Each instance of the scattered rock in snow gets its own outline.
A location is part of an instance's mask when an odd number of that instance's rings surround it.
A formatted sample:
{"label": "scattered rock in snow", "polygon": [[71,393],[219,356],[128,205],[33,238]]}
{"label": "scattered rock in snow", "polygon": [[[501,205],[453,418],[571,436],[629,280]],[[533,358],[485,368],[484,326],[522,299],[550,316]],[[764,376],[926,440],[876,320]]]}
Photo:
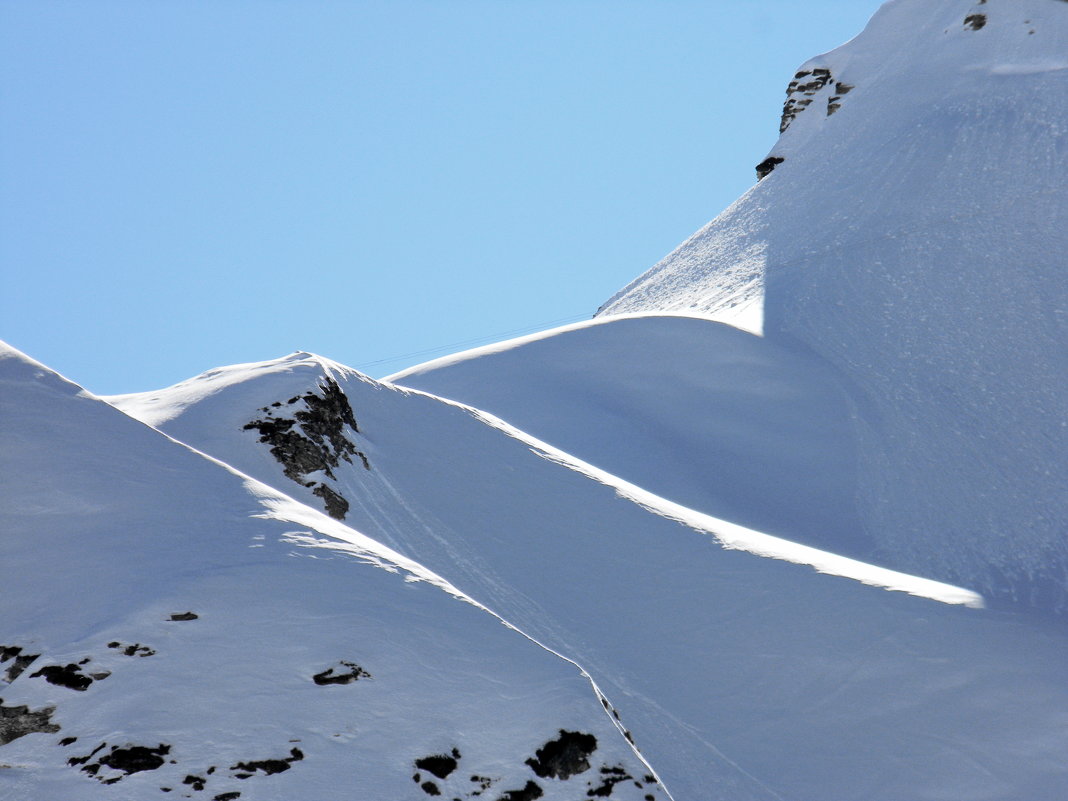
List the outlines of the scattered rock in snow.
{"label": "scattered rock in snow", "polygon": [[472,796],[479,796],[493,785],[494,781],[492,778],[475,774],[470,777],[470,781],[478,785],[478,789],[471,793]]}
{"label": "scattered rock in snow", "polygon": [[189,611],[191,612],[179,613],[171,613],[169,620],[172,621],[183,622],[196,620],[200,617],[196,613]]}
{"label": "scattered rock in snow", "polygon": [[82,664],[52,665],[45,666],[31,675],[30,678],[43,677],[48,683],[78,691],[86,691],[95,680],[102,680],[110,676],[110,672],[105,671],[89,674],[82,673],[82,666],[89,660],[83,660]]}
{"label": "scattered rock in snow", "polygon": [[855,88],[854,86],[837,81],[835,88],[835,94],[828,99],[827,110],[827,116],[831,116],[841,108],[841,100],[843,96],[847,94]]}
{"label": "scattered rock in snow", "polygon": [[341,660],[338,668],[332,667],[313,676],[313,681],[318,685],[322,686],[334,684],[350,684],[361,678],[373,678],[370,673],[355,663]]}
{"label": "scattered rock in snow", "polygon": [[590,768],[589,757],[597,748],[597,739],[590,734],[560,730],[560,737],[547,743],[536,751],[536,757],[525,761],[539,778],[550,778],[567,779],[574,775],[582,773]]}
{"label": "scattered rock in snow", "polygon": [[441,754],[428,756],[415,760],[414,764],[418,769],[427,771],[435,776],[439,779],[446,779],[457,768],[461,755],[457,748],[453,748],[450,755]]}
{"label": "scattered rock in snow", "polygon": [[171,751],[171,745],[161,743],[155,748],[137,745],[113,746],[109,751],[94,762],[89,762],[95,755],[107,747],[107,743],[102,743],[88,755],[81,757],[73,757],[68,760],[70,766],[81,765],[81,770],[105,784],[114,784],[129,774],[159,769],[165,762],[164,757]]}
{"label": "scattered rock in snow", "polygon": [[185,785],[189,785],[195,791],[203,791],[205,787],[207,780],[206,778],[190,774],[185,777],[182,783]]}
{"label": "scattered rock in snow", "polygon": [[30,664],[38,658],[41,654],[24,654],[21,646],[0,646],[0,665],[12,661],[5,671],[2,680],[6,683],[11,683],[23,673]]}
{"label": "scattered rock in snow", "polygon": [[524,788],[517,790],[511,790],[504,793],[497,801],[534,801],[539,798],[544,794],[540,786],[536,783],[532,781],[528,781]]}
{"label": "scattered rock in snow", "polygon": [[785,159],[781,157],[770,156],[755,167],[759,182],[769,175],[779,164],[783,163]]}
{"label": "scattered rock in snow", "polygon": [[240,762],[230,767],[230,771],[236,771],[235,777],[241,779],[250,778],[257,770],[261,770],[267,775],[271,775],[289,770],[292,763],[303,760],[304,756],[300,749],[292,748],[289,757],[284,759],[271,759],[255,761]]}
{"label": "scattered rock in snow", "polygon": [[841,108],[843,96],[853,90],[855,86],[834,79],[830,69],[824,68],[815,68],[811,70],[803,70],[795,74],[794,78],[787,87],[787,100],[785,101],[780,122],[780,134],[785,132],[799,115],[814,102],[817,95],[833,83],[832,95],[827,100],[827,116],[831,116]]}
{"label": "scattered rock in snow", "polygon": [[108,643],[109,648],[121,650],[124,655],[129,656],[147,657],[156,654],[155,650],[137,643],[131,644],[124,644],[117,641],[113,641]]}
{"label": "scattered rock in snow", "polygon": [[56,707],[46,707],[32,712],[27,706],[14,706],[6,707],[1,703],[4,699],[0,698],[0,745],[4,745],[14,740],[31,733],[52,733],[60,731],[60,726],[51,722],[51,716]]}
{"label": "scattered rock in snow", "polygon": [[[607,797],[611,796],[615,785],[627,781],[633,781],[633,777],[620,765],[611,767],[605,766],[600,769],[601,779],[601,784],[594,788],[591,783],[587,792],[587,797]],[[640,787],[640,783],[634,782]]]}
{"label": "scattered rock in snow", "polygon": [[348,512],[350,504],[345,498],[324,483],[320,483],[313,490],[313,494],[323,499],[325,510],[329,516],[339,520],[343,520]]}
{"label": "scattered rock in snow", "polygon": [[333,470],[342,460],[351,463],[354,456],[360,459],[365,469],[370,469],[370,462],[346,435],[346,427],[359,434],[359,429],[347,397],[333,378],[325,377],[319,383],[320,395],[312,392],[290,398],[285,405],[291,406],[303,400],[305,408],[293,412],[292,417],[279,416],[275,409],[281,408],[280,401],[260,409],[264,416],[246,424],[243,430],[256,430],[259,434],[259,441],[269,445],[271,454],[282,465],[284,474],[290,479],[308,487],[314,487],[313,493],[323,499],[326,512],[336,519],[344,519],[349,507],[349,501],[323,482],[306,481],[306,475],[320,471],[332,480],[337,480]]}
{"label": "scattered rock in snow", "polygon": [[971,14],[965,18],[964,23],[965,28],[970,30],[977,31],[986,26],[987,18],[985,14]]}
{"label": "scattered rock in snow", "polygon": [[213,797],[213,801],[233,801],[241,796],[241,793],[237,791],[232,791],[219,794]]}

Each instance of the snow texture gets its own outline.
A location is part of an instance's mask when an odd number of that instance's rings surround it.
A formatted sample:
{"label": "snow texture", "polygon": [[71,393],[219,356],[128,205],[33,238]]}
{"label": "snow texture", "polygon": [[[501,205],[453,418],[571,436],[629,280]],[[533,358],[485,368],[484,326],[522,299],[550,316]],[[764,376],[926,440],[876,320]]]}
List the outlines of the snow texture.
{"label": "snow texture", "polygon": [[604,305],[599,313],[690,311],[749,328],[758,317],[768,340],[806,350],[836,373],[852,409],[857,447],[857,511],[884,564],[972,587],[988,595],[1055,611],[1068,605],[1068,369],[1068,294],[1063,255],[1068,249],[1068,59],[1068,4],[1057,0],[893,0],[884,5],[857,39],[802,66],[791,86],[789,124],[770,155],[784,160],[740,200]]}
{"label": "snow texture", "polygon": [[[670,501],[575,458],[482,411],[414,391],[381,384],[324,359],[300,353],[276,361],[216,370],[167,390],[117,400],[123,408],[256,477],[311,501],[242,423],[251,413],[333,378],[350,401],[371,470],[355,463],[338,466],[336,488],[351,505],[346,522],[419,563],[588,672],[675,799],[1005,799],[1056,796],[1068,790],[1068,767],[1060,757],[1068,743],[1068,690],[1060,685],[1068,660],[1068,636],[1054,623],[1020,613],[977,610],[978,598],[969,592],[887,571],[718,520]],[[574,405],[559,413],[584,413]]]}

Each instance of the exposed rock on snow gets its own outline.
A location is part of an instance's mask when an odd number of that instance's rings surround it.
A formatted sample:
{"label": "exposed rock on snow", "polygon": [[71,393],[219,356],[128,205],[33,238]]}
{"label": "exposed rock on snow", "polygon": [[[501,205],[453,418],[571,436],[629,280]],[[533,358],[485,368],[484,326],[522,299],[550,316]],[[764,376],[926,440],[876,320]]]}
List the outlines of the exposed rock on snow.
{"label": "exposed rock on snow", "polygon": [[[333,471],[342,460],[351,464],[353,455],[359,459],[365,469],[371,469],[367,458],[345,434],[346,427],[359,434],[359,429],[349,402],[334,380],[326,375],[319,385],[319,394],[312,392],[290,398],[284,403],[277,401],[260,409],[264,416],[244,425],[245,430],[255,429],[260,435],[259,441],[270,445],[270,452],[282,466],[287,477],[312,489],[313,493],[323,500],[327,514],[342,521],[350,508],[347,500],[324,482],[307,481],[309,474],[321,473],[331,480],[337,479]],[[287,411],[293,417],[281,417],[279,409]]]}
{"label": "exposed rock on snow", "polygon": [[4,745],[20,737],[34,733],[52,733],[60,731],[60,725],[51,722],[51,717],[55,710],[55,706],[31,711],[28,706],[4,706],[0,697],[0,745]]}
{"label": "exposed rock on snow", "polygon": [[571,776],[585,772],[590,768],[589,758],[597,748],[597,740],[593,735],[561,730],[558,738],[550,741],[537,751],[534,758],[525,761],[540,778],[569,779]]}
{"label": "exposed rock on snow", "polygon": [[40,655],[23,653],[23,648],[19,646],[0,646],[0,668],[8,661],[12,662],[5,669],[0,681],[11,683],[29,667]]}
{"label": "exposed rock on snow", "polygon": [[72,663],[65,665],[47,665],[31,675],[31,678],[42,677],[51,684],[78,691],[85,691],[97,680],[106,679],[111,674],[105,671],[88,674],[82,672],[82,665]]}
{"label": "exposed rock on snow", "polygon": [[171,752],[171,746],[162,743],[155,747],[136,745],[113,746],[103,755],[92,761],[97,754],[107,748],[108,743],[102,743],[89,754],[82,757],[71,757],[67,763],[72,766],[80,766],[81,770],[106,785],[116,784],[130,774],[157,770],[166,763],[165,757]]}
{"label": "exposed rock on snow", "polygon": [[260,760],[253,760],[240,762],[230,767],[230,771],[235,771],[234,776],[238,779],[248,779],[258,771],[260,771],[269,776],[289,770],[292,764],[304,760],[304,753],[299,748],[291,748],[289,757]]}
{"label": "exposed rock on snow", "polygon": [[157,651],[139,643],[129,644],[124,644],[118,641],[113,641],[108,643],[108,647],[119,650],[126,656],[135,656],[143,658],[154,655]]}
{"label": "exposed rock on snow", "polygon": [[318,685],[346,685],[363,678],[372,678],[371,674],[355,663],[341,660],[336,667],[331,667],[313,676],[313,681]]}

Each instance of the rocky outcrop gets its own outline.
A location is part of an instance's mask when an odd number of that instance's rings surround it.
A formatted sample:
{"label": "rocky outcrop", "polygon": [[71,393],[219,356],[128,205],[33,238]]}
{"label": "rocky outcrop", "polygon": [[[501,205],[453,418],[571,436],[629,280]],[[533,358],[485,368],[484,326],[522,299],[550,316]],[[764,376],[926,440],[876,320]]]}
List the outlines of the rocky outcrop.
{"label": "rocky outcrop", "polygon": [[20,737],[33,733],[53,733],[60,730],[60,726],[51,722],[51,717],[56,707],[47,707],[39,710],[31,711],[28,706],[3,706],[0,698],[0,745],[4,745]]}
{"label": "rocky outcrop", "polygon": [[331,667],[313,676],[314,683],[321,686],[332,685],[343,685],[352,683],[362,678],[368,679],[372,678],[370,673],[355,663],[342,660],[337,667]]}
{"label": "rocky outcrop", "polygon": [[0,680],[6,683],[11,683],[23,673],[29,665],[33,663],[41,654],[26,654],[21,646],[8,646],[0,645],[0,666],[6,666]]}
{"label": "rocky outcrop", "polygon": [[826,116],[831,116],[841,108],[843,97],[854,89],[853,85],[835,80],[830,68],[821,67],[797,72],[789,84],[786,92],[787,96],[780,121],[780,134],[785,133],[795,119],[816,100],[817,96],[830,86],[831,92],[826,101]]}
{"label": "rocky outcrop", "polygon": [[359,459],[365,469],[371,469],[367,458],[350,439],[350,433],[359,434],[359,428],[347,397],[333,378],[325,377],[318,383],[319,394],[310,392],[262,407],[260,417],[243,426],[244,430],[256,430],[259,434],[259,442],[270,445],[270,452],[283,468],[283,473],[290,479],[312,489],[313,494],[322,499],[328,515],[342,521],[349,510],[349,502],[335,489],[322,480],[308,480],[311,474],[320,473],[331,481],[337,481],[334,471],[343,461],[352,464],[354,458]]}
{"label": "rocky outcrop", "polygon": [[541,778],[568,779],[572,776],[586,771],[590,769],[589,757],[597,748],[597,739],[590,734],[560,730],[558,738],[550,741],[536,751],[535,758],[526,760],[526,764]]}
{"label": "rocky outcrop", "polygon": [[756,166],[756,170],[758,181],[762,180],[769,175],[779,164],[783,163],[785,159],[781,157],[771,156],[766,159]]}

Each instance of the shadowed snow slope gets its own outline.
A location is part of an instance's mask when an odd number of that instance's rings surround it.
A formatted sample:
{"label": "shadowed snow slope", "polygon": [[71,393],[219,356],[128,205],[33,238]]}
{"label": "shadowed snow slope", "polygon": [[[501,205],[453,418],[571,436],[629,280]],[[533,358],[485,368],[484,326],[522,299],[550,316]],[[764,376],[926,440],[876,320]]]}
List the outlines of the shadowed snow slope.
{"label": "shadowed snow slope", "polygon": [[[137,423],[34,362],[7,348],[0,350],[1,469],[0,474],[0,797],[12,801],[198,797],[243,800],[393,799],[499,797],[535,782],[548,800],[576,798],[603,785],[602,766],[636,777],[613,793],[627,799],[665,798],[577,668],[505,626],[428,571],[362,535]],[[562,730],[595,738],[588,770],[567,780],[538,777],[526,763]]]}
{"label": "shadowed snow slope", "polygon": [[897,568],[954,581],[1047,608],[1064,608],[1068,583],[1068,422],[1068,284],[1063,273],[1068,232],[1068,3],[1052,0],[891,0],[855,40],[802,66],[792,83],[773,173],[677,250],[606,303],[600,313],[694,310],[747,326],[763,300],[765,335],[772,341],[799,343],[836,369],[856,412],[859,514],[882,559]]}
{"label": "shadowed snow slope", "polygon": [[853,435],[846,398],[828,367],[811,356],[723,324],[693,317],[639,315],[608,317],[469,351],[411,368],[386,380],[478,407],[583,460],[665,498],[723,519],[802,542],[863,558],[872,556],[855,511]]}
{"label": "shadowed snow slope", "polygon": [[[390,387],[307,353],[276,361],[222,368],[162,391],[113,399],[122,409],[308,503],[326,503],[315,491],[322,482],[346,502],[345,521],[422,564],[591,673],[675,799],[884,799],[1016,799],[1068,793],[1068,691],[1062,680],[1068,665],[1068,638],[1060,627],[1039,618],[966,608],[975,598],[965,591],[899,577],[702,516],[580,462],[486,414],[413,391]],[[355,455],[296,480],[284,473],[291,449],[271,431],[309,431],[309,412],[337,394],[346,436]],[[868,586],[864,582],[909,588],[924,598]],[[854,577],[823,574],[788,559]]]}

